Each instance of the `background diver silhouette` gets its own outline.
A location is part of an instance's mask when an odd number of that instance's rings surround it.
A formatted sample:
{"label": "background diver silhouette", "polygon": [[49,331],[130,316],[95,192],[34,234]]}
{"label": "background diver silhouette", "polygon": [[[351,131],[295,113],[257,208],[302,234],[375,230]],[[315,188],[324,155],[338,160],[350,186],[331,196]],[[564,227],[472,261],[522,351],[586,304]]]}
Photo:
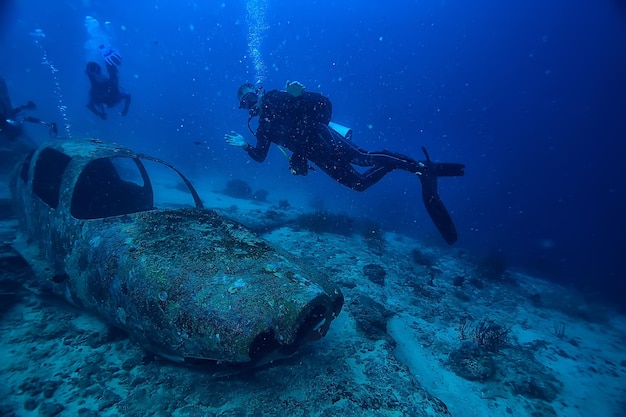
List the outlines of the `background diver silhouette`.
{"label": "background diver silhouette", "polygon": [[0,139],[12,141],[23,135],[23,122],[46,125],[51,129],[49,133],[51,137],[56,137],[58,132],[56,123],[52,122],[47,122],[35,117],[22,115],[23,111],[36,109],[36,105],[32,100],[22,105],[15,107],[12,106],[7,87],[6,82],[3,77],[0,77]]}
{"label": "background diver silhouette", "polygon": [[85,70],[90,82],[89,100],[87,108],[103,120],[107,120],[107,115],[104,110],[105,106],[110,108],[115,106],[124,100],[124,106],[121,112],[121,116],[126,116],[129,109],[131,99],[131,95],[125,92],[119,85],[119,73],[118,66],[121,65],[121,55],[115,50],[101,45],[100,50],[106,65],[108,76],[104,75],[101,66],[97,63],[92,61],[87,63]]}
{"label": "background diver silhouette", "polygon": [[[291,172],[295,175],[307,175],[309,169],[314,169],[307,163],[310,161],[338,182],[356,191],[363,191],[379,181],[392,170],[400,169],[417,175],[421,182],[423,202],[432,220],[446,242],[452,244],[457,241],[458,235],[453,222],[437,191],[437,178],[443,176],[463,176],[465,165],[456,163],[438,163],[432,162],[426,149],[422,147],[425,156],[424,160],[417,161],[405,155],[384,150],[380,151],[368,151],[357,146],[329,126],[332,114],[332,104],[328,98],[318,93],[305,92],[304,86],[298,82],[287,82],[286,91],[273,90],[265,92],[249,83],[243,84],[238,91],[239,108],[249,111],[248,127],[256,139],[256,146],[251,146],[241,135],[234,131],[224,136],[228,144],[244,149],[252,159],[261,162],[265,159],[272,142],[293,152],[289,160]],[[250,127],[250,120],[259,115],[258,127],[255,133]],[[361,174],[353,165],[371,168]]]}

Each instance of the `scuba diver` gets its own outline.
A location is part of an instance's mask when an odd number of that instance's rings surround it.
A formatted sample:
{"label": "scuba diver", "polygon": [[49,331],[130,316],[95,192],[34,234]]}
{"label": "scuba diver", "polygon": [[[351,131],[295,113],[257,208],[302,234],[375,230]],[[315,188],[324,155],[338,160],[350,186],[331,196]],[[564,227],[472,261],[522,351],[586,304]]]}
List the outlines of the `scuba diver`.
{"label": "scuba diver", "polygon": [[22,116],[21,113],[25,110],[31,110],[36,109],[35,103],[31,101],[14,108],[11,103],[6,83],[3,77],[0,77],[0,139],[13,141],[23,134],[23,123],[26,122],[45,125],[50,128],[49,135],[56,138],[58,131],[56,123],[52,122],[46,122],[40,119],[30,116]]}
{"label": "scuba diver", "polygon": [[43,121],[37,118],[23,115],[23,111],[35,109],[36,105],[31,101],[16,107],[12,106],[8,91],[7,85],[3,77],[0,77],[0,177],[8,174],[18,161],[34,149],[38,145],[27,134],[23,126],[25,122],[46,125],[49,129],[49,136],[56,137],[58,132],[56,123]]}
{"label": "scuba diver", "polygon": [[121,112],[121,116],[126,116],[129,109],[131,99],[131,95],[123,91],[119,86],[119,73],[118,66],[121,65],[121,56],[116,50],[100,45],[100,50],[106,65],[108,76],[104,75],[101,66],[97,63],[92,61],[87,63],[86,72],[90,82],[89,101],[86,107],[97,116],[104,120],[108,119],[105,110],[105,106],[110,108],[115,106],[124,100],[124,106]]}
{"label": "scuba diver", "polygon": [[[339,183],[357,191],[363,191],[376,183],[393,170],[400,169],[417,175],[422,185],[422,197],[428,213],[446,242],[452,245],[457,239],[457,230],[437,191],[437,178],[443,176],[463,176],[465,165],[456,163],[436,163],[431,161],[429,155],[424,147],[425,160],[417,161],[407,156],[385,150],[379,151],[368,151],[357,146],[332,127],[332,104],[328,98],[318,93],[305,92],[305,88],[300,82],[288,82],[284,91],[274,90],[267,92],[248,83],[239,87],[237,94],[240,109],[249,111],[248,127],[256,139],[256,145],[252,146],[239,134],[233,131],[225,136],[227,143],[245,150],[252,159],[261,162],[265,159],[272,142],[291,151],[289,159],[290,169],[293,175],[305,175],[314,168],[308,165],[310,161]],[[250,126],[251,120],[258,115],[259,119],[256,133]],[[359,172],[353,165],[370,168],[364,172]]]}

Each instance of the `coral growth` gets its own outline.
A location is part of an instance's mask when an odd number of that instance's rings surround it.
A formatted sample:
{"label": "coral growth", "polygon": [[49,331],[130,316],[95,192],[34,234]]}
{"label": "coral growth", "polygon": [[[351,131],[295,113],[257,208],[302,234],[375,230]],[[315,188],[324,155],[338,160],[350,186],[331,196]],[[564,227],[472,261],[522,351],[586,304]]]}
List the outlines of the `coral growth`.
{"label": "coral growth", "polygon": [[364,276],[368,278],[372,282],[379,285],[384,286],[385,282],[386,272],[384,268],[380,265],[376,264],[368,264],[363,267],[363,272]]}
{"label": "coral growth", "polygon": [[269,192],[264,189],[260,189],[253,192],[252,188],[249,184],[244,181],[240,179],[233,179],[228,181],[225,188],[221,192],[226,195],[236,198],[241,199],[254,200],[260,202],[266,202]]}
{"label": "coral growth", "polygon": [[483,382],[491,378],[494,374],[496,370],[496,366],[492,356],[483,351],[479,346],[474,343],[466,341],[461,346],[450,353],[447,363],[450,367],[458,376],[471,381],[479,381]]}
{"label": "coral growth", "polygon": [[235,198],[246,199],[252,198],[252,189],[245,181],[238,179],[234,179],[228,181],[225,188],[222,192],[225,194]]}
{"label": "coral growth", "polygon": [[357,329],[368,338],[374,340],[383,338],[388,340],[387,327],[387,322],[394,314],[384,306],[366,295],[359,295],[350,303],[350,311],[356,321]]}
{"label": "coral growth", "polygon": [[480,347],[490,352],[499,352],[503,347],[508,346],[511,328],[498,324],[491,320],[483,319],[479,321],[473,328],[467,317],[462,317],[459,322],[457,329],[461,341],[470,340]]}

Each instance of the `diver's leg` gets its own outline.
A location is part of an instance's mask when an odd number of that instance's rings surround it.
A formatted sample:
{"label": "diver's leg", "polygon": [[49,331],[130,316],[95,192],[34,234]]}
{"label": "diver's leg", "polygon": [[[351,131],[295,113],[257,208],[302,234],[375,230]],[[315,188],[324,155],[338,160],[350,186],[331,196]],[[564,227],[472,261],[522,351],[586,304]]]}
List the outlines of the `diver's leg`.
{"label": "diver's leg", "polygon": [[[361,148],[346,139],[328,126],[320,123],[316,128],[317,140],[315,141],[317,146],[312,156],[314,158],[315,154],[324,157],[324,155],[336,160],[348,161],[352,164],[363,167],[374,167],[372,168],[384,167],[385,174],[386,173],[396,169],[401,169],[414,173],[420,172],[422,166],[418,162],[407,156],[385,150],[381,151],[371,152]],[[372,176],[378,175],[380,170],[376,169],[372,172]]]}
{"label": "diver's leg", "polygon": [[318,135],[323,143],[330,144],[329,148],[340,158],[348,161],[352,164],[363,167],[385,167],[387,172],[399,169],[407,171],[411,173],[418,173],[422,171],[424,165],[408,156],[398,153],[391,152],[387,150],[375,151],[368,151],[347,140],[337,132],[325,125],[321,125],[318,129]]}
{"label": "diver's leg", "polygon": [[323,124],[319,124],[316,129],[318,138],[317,142],[320,148],[326,155],[333,154],[337,159],[348,160],[352,164],[363,167],[375,167],[384,166],[389,172],[398,169],[404,170],[416,174],[421,174],[428,170],[437,177],[442,176],[463,176],[465,165],[454,163],[435,163],[431,161],[427,153],[425,161],[418,161],[406,155],[386,150],[374,151],[368,151],[347,140],[342,136],[328,126]]}
{"label": "diver's leg", "polygon": [[93,113],[104,120],[106,120],[106,114],[102,105],[97,105],[92,101],[91,101],[87,104],[87,108]]}
{"label": "diver's leg", "polygon": [[377,151],[367,151],[352,145],[353,149],[353,154],[352,163],[361,166],[377,166],[381,165],[389,167],[390,170],[401,169],[411,173],[420,174],[427,172],[438,177],[443,176],[463,176],[465,165],[456,163],[437,163],[430,161],[429,157],[424,161],[417,161],[412,158],[402,154],[391,152],[387,150]]}
{"label": "diver's leg", "polygon": [[[401,169],[413,173],[420,173],[426,166],[405,155],[390,152],[386,150],[373,152],[368,151],[357,146],[326,125],[320,124],[316,127],[317,140],[315,142],[316,146],[308,157],[319,166],[329,175],[342,184],[358,191],[363,191],[382,179],[388,173],[396,169]],[[355,170],[351,164],[363,167],[371,167],[368,171],[361,173]]]}
{"label": "diver's leg", "polygon": [[361,173],[356,170],[348,163],[343,163],[335,161],[333,162],[323,163],[315,162],[317,166],[321,168],[324,172],[336,181],[343,185],[348,187],[356,191],[364,191],[384,177],[390,170],[386,167],[382,166],[374,167],[364,173]]}
{"label": "diver's leg", "polygon": [[423,171],[423,166],[417,161],[405,155],[384,150],[380,151],[366,151],[360,148],[355,147],[357,151],[352,161],[355,165],[364,166],[385,166],[392,170],[399,169],[413,173],[417,173]]}

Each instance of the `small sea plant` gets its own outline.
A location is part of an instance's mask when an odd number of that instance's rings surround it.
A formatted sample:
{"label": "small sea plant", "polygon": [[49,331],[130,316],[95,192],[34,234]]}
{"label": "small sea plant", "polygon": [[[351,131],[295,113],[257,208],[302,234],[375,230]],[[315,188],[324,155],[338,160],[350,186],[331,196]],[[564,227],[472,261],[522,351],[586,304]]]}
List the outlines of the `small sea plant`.
{"label": "small sea plant", "polygon": [[511,328],[487,319],[481,319],[476,325],[472,326],[465,315],[461,319],[457,328],[460,340],[465,341],[467,340],[473,342],[480,347],[490,352],[496,353],[509,344]]}
{"label": "small sea plant", "polygon": [[554,322],[553,325],[553,331],[554,335],[558,337],[559,339],[563,339],[565,336],[565,331],[566,327],[565,323],[561,322],[557,323],[558,322]]}
{"label": "small sea plant", "polygon": [[224,195],[225,194],[235,198],[244,199],[248,199],[252,198],[252,188],[244,181],[240,179],[232,179],[227,182],[225,189],[222,191]]}

